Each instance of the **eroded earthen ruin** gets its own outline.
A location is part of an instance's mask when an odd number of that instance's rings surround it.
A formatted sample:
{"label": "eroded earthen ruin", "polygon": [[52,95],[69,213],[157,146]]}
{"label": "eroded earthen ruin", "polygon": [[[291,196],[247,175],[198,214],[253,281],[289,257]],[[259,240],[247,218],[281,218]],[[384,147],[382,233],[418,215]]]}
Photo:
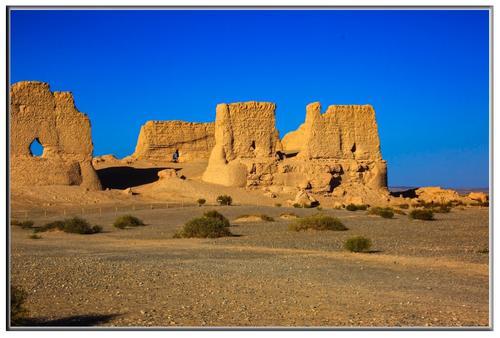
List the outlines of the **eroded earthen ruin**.
{"label": "eroded earthen ruin", "polygon": [[[93,146],[91,136],[91,128],[89,118],[76,109],[71,92],[51,92],[48,84],[34,81],[23,81],[10,86],[10,181],[13,186],[54,185],[79,185],[94,190],[101,190],[101,184],[92,165]],[[30,147],[33,142],[39,142],[43,148],[42,156],[34,156],[31,152]]]}
{"label": "eroded earthen ruin", "polygon": [[161,161],[170,160],[174,151],[179,150],[179,162],[190,161],[196,159],[206,159],[208,158],[215,143],[214,134],[214,123],[196,123],[180,121],[149,121],[141,127],[135,151],[131,156],[134,160],[157,160]]}
{"label": "eroded earthen ruin", "polygon": [[296,188],[316,193],[331,194],[337,197],[346,198],[353,197],[378,198],[387,196],[387,178],[386,163],[381,157],[380,144],[374,110],[371,106],[330,106],[325,113],[321,115],[319,102],[307,106],[305,123],[296,131],[289,134],[280,142],[275,125],[275,105],[271,103],[247,102],[246,103],[224,104],[218,106],[215,128],[215,144],[203,179],[208,182],[232,186],[262,187],[275,186]]}

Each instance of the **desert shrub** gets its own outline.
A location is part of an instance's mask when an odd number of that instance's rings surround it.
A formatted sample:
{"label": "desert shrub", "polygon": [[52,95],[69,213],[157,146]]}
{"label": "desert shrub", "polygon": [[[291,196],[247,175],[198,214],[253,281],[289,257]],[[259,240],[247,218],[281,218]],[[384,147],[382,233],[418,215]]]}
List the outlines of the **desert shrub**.
{"label": "desert shrub", "polygon": [[231,236],[232,234],[224,223],[224,222],[217,218],[202,216],[204,217],[195,218],[189,221],[185,224],[181,230],[174,234],[174,238],[216,238],[226,236]]}
{"label": "desert shrub", "polygon": [[409,204],[403,203],[405,204],[401,204],[397,206],[401,209],[407,209],[409,208]]}
{"label": "desert shrub", "polygon": [[29,238],[32,239],[39,239],[43,238],[36,233],[34,233],[30,235]]}
{"label": "desert shrub", "polygon": [[349,239],[345,241],[344,246],[345,249],[352,252],[360,252],[368,250],[371,246],[372,245],[371,240],[362,236],[357,236],[355,237],[349,238]]}
{"label": "desert shrub", "polygon": [[432,208],[432,211],[436,213],[449,213],[451,211],[451,207],[448,205],[444,204],[440,204],[439,206]]}
{"label": "desert shrub", "polygon": [[295,208],[302,208],[302,205],[298,203],[294,203],[293,206]]}
{"label": "desert shrub", "polygon": [[324,209],[320,206],[318,206],[315,208],[319,211],[322,211]]}
{"label": "desert shrub", "polygon": [[356,205],[351,203],[344,208],[349,211],[366,210],[368,206],[366,205]]}
{"label": "desert shrub", "polygon": [[416,210],[412,210],[409,214],[409,217],[412,219],[427,220],[433,220],[434,218],[433,211],[428,209],[414,209]]}
{"label": "desert shrub", "polygon": [[128,227],[134,227],[143,226],[145,225],[142,220],[134,216],[130,215],[124,215],[119,217],[114,221],[113,226],[120,229],[124,229]]}
{"label": "desert shrub", "polygon": [[201,198],[197,200],[197,202],[200,207],[203,206],[206,202],[206,200],[202,198]]}
{"label": "desert shrub", "polygon": [[377,215],[384,218],[393,218],[394,214],[394,210],[392,208],[388,207],[382,208],[384,207],[372,207],[368,212],[368,214],[372,214]]}
{"label": "desert shrub", "polygon": [[280,207],[283,205],[280,203],[275,203],[274,206],[276,207]]}
{"label": "desert shrub", "polygon": [[20,227],[24,229],[32,229],[34,225],[34,222],[30,220],[22,221],[13,220],[12,222],[11,220],[11,225],[19,226]]}
{"label": "desert shrub", "polygon": [[326,230],[341,231],[348,230],[339,219],[334,217],[319,214],[298,219],[293,222],[289,224],[289,230],[297,231],[301,231],[310,229],[317,230]]}
{"label": "desert shrub", "polygon": [[56,221],[50,222],[41,227],[34,229],[34,232],[43,232],[51,230],[59,230],[63,231],[67,233],[88,234],[92,234],[102,232],[102,227],[98,226],[92,226],[84,219],[77,217],[72,218],[61,221],[60,220]]}
{"label": "desert shrub", "polygon": [[27,316],[28,312],[24,305],[27,297],[27,293],[23,290],[15,286],[11,285],[10,301],[11,301],[10,307],[11,325],[15,326],[21,324],[24,318]]}
{"label": "desert shrub", "polygon": [[205,217],[212,218],[219,220],[223,223],[225,227],[229,227],[230,225],[230,223],[228,219],[216,210],[211,210],[206,212],[205,212],[203,216]]}
{"label": "desert shrub", "polygon": [[274,218],[264,214],[255,214],[251,215],[249,214],[245,214],[237,217],[237,219],[247,218],[250,217],[254,217],[259,218],[263,221],[270,222],[274,222],[275,220]]}
{"label": "desert shrub", "polygon": [[219,205],[225,205],[230,206],[232,203],[232,197],[228,195],[219,195],[216,200]]}

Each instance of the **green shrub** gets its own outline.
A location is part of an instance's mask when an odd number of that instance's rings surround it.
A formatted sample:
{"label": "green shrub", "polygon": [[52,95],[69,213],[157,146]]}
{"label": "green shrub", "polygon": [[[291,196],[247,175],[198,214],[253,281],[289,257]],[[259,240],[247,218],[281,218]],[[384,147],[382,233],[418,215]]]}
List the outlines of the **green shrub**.
{"label": "green shrub", "polygon": [[206,202],[206,200],[202,198],[201,198],[197,200],[197,202],[200,207],[203,206]]}
{"label": "green shrub", "polygon": [[43,232],[51,230],[59,230],[63,231],[67,233],[88,234],[93,234],[97,233],[102,232],[102,227],[98,226],[92,226],[84,219],[78,217],[75,217],[61,221],[55,221],[48,223],[41,227],[34,229],[34,232]]}
{"label": "green shrub", "polygon": [[211,210],[206,212],[205,212],[203,216],[205,217],[217,219],[223,223],[225,227],[230,227],[230,223],[228,219],[216,210]]}
{"label": "green shrub", "polygon": [[120,229],[124,229],[128,227],[133,227],[144,226],[145,224],[138,218],[131,215],[125,215],[117,218],[113,224],[113,226]]}
{"label": "green shrub", "polygon": [[402,209],[407,209],[409,208],[409,204],[405,204],[407,203],[398,205],[399,208]]}
{"label": "green shrub", "polygon": [[355,237],[349,238],[349,239],[345,241],[344,246],[345,249],[352,252],[361,252],[370,249],[371,245],[372,245],[371,240],[362,236],[357,236]]}
{"label": "green shrub", "polygon": [[366,205],[356,205],[351,203],[344,208],[349,211],[366,210],[368,206]]}
{"label": "green shrub", "polygon": [[409,217],[412,219],[427,220],[433,220],[434,218],[433,211],[428,209],[414,209],[416,210],[412,210],[409,214]]}
{"label": "green shrub", "polygon": [[275,207],[280,207],[283,205],[280,203],[275,203],[275,205],[274,203]]}
{"label": "green shrub", "polygon": [[24,307],[24,303],[27,297],[27,293],[23,290],[15,286],[11,285],[10,301],[11,301],[10,307],[11,325],[15,326],[22,324],[24,318],[28,315],[28,310]]}
{"label": "green shrub", "polygon": [[343,231],[348,230],[339,219],[334,217],[319,214],[311,216],[308,217],[300,218],[289,224],[289,230],[298,231],[302,231],[310,229],[317,230],[324,230]]}
{"label": "green shrub", "polygon": [[298,203],[294,203],[293,206],[295,208],[302,208],[302,205]]}
{"label": "green shrub", "polygon": [[216,201],[217,201],[219,205],[225,205],[230,206],[232,203],[232,197],[228,195],[221,195],[217,197]]}
{"label": "green shrub", "polygon": [[21,222],[16,220],[12,220],[11,223],[11,225],[18,226],[24,229],[32,229],[34,225],[34,222],[30,220],[22,221]]}
{"label": "green shrub", "polygon": [[392,208],[388,207],[383,208],[381,207],[372,207],[368,212],[368,214],[372,214],[380,216],[384,218],[393,218],[394,214],[394,210]]}
{"label": "green shrub", "polygon": [[185,224],[181,230],[174,234],[174,238],[216,238],[226,236],[231,236],[232,234],[224,223],[224,222],[217,218],[202,216],[204,217],[195,218],[189,221]]}
{"label": "green shrub", "polygon": [[30,235],[29,238],[32,239],[39,239],[43,238],[36,233],[34,233]]}
{"label": "green shrub", "polygon": [[434,213],[449,213],[451,211],[451,207],[448,205],[442,204],[438,206],[431,209]]}

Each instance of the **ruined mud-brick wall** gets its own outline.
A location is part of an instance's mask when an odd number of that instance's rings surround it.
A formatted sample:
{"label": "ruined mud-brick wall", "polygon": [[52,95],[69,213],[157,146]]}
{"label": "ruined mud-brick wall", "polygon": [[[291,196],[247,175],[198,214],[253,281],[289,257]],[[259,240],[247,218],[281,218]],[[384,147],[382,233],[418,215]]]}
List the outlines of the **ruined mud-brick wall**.
{"label": "ruined mud-brick wall", "polygon": [[246,186],[253,181],[258,180],[263,176],[268,178],[267,184],[271,183],[271,175],[264,176],[271,173],[276,151],[281,149],[279,134],[275,126],[275,104],[267,102],[259,102],[252,101],[247,102],[217,105],[215,127],[215,145],[212,150],[207,168],[203,176],[203,181],[230,186]]}
{"label": "ruined mud-brick wall", "polygon": [[296,131],[287,134],[283,140],[284,150],[290,152],[298,152],[297,156],[280,164],[275,180],[277,184],[300,186],[316,192],[332,192],[336,195],[342,196],[349,192],[366,193],[365,188],[376,190],[387,189],[387,173],[386,162],[382,159],[379,138],[374,109],[369,105],[354,105],[330,106],[325,113],[321,115],[321,107],[319,103],[312,103],[307,106],[305,123]]}
{"label": "ruined mud-brick wall", "polygon": [[171,160],[172,156],[176,149],[179,150],[180,157],[178,161],[190,161],[196,159],[207,159],[215,143],[214,134],[214,123],[195,123],[180,121],[149,121],[141,127],[135,151],[132,155],[133,159],[154,160]]}
{"label": "ruined mud-brick wall", "polygon": [[[94,190],[101,189],[101,184],[91,163],[93,150],[90,122],[87,116],[76,109],[72,94],[68,92],[51,92],[48,83],[30,81],[23,81],[10,86],[10,181],[13,186],[54,185],[79,185]],[[30,146],[36,139],[43,147],[43,154],[39,156],[32,156]]]}

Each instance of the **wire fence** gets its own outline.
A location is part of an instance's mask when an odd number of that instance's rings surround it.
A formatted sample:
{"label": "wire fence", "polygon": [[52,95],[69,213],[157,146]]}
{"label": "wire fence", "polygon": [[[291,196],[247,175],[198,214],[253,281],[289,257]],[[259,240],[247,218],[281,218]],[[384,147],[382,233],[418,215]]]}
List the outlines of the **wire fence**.
{"label": "wire fence", "polygon": [[32,218],[63,216],[101,215],[108,213],[112,213],[116,214],[126,212],[130,212],[142,210],[154,210],[174,208],[178,208],[198,206],[196,203],[176,202],[168,202],[164,203],[135,204],[127,205],[122,204],[118,205],[94,206],[70,207],[65,208],[49,209],[15,210],[11,211],[11,218],[18,220],[26,220]]}

